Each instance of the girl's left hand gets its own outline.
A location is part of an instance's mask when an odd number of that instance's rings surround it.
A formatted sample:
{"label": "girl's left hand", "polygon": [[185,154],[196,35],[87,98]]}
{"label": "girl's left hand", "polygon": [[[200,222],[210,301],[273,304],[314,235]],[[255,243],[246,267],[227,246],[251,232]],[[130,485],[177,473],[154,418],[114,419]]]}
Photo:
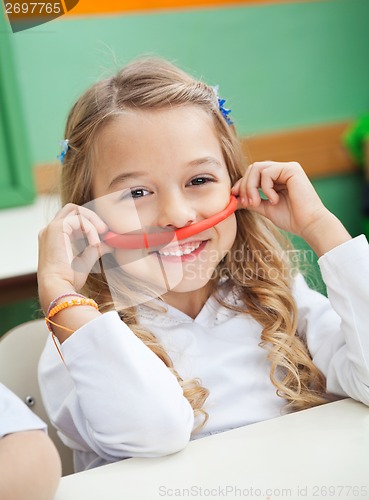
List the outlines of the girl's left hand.
{"label": "girl's left hand", "polygon": [[[245,208],[253,210],[268,218],[281,229],[291,232],[296,235],[304,237],[316,224],[320,224],[323,218],[330,218],[331,214],[323,204],[303,169],[297,162],[282,162],[264,161],[254,163],[249,166],[244,176],[236,182],[231,191],[234,195],[239,197],[239,203],[238,208]],[[259,192],[260,187],[268,200],[262,199]]]}

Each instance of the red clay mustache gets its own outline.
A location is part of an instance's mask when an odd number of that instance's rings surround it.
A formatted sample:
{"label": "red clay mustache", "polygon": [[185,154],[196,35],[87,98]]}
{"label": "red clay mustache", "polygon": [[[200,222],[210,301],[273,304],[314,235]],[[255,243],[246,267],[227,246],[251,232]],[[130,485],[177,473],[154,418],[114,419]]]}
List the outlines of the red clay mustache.
{"label": "red clay mustache", "polygon": [[[166,245],[175,238],[178,240],[182,240],[206,230],[221,222],[235,212],[238,202],[235,196],[231,195],[229,203],[225,209],[218,213],[206,219],[174,231],[173,230],[157,232],[149,232],[135,231],[123,234],[119,234],[109,231],[102,236],[102,240],[111,248],[122,249],[137,249],[144,248],[148,249],[154,247],[162,247]],[[152,230],[158,228],[149,228]]]}

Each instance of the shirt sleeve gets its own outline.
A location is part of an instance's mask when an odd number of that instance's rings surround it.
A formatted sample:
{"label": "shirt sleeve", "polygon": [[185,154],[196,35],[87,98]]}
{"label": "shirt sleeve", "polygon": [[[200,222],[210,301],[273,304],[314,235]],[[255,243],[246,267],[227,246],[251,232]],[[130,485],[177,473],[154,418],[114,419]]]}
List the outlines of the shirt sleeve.
{"label": "shirt sleeve", "polygon": [[2,384],[0,384],[0,438],[4,437],[5,435],[17,432],[35,430],[41,430],[46,431],[47,427],[45,423],[36,415],[13,393]]}
{"label": "shirt sleeve", "polygon": [[327,379],[327,391],[340,396],[350,397],[369,406],[369,247],[365,236],[359,236],[335,248],[321,257],[318,261],[327,290],[328,298],[308,288],[301,274],[295,280],[294,293],[299,313],[298,330],[300,335],[305,335],[314,364],[320,369]]}
{"label": "shirt sleeve", "polygon": [[60,346],[66,364],[64,366],[50,340],[42,356],[39,369],[40,385],[45,405],[52,421],[64,436],[64,442],[75,449],[87,452],[92,451],[105,460],[111,461],[129,457],[150,457],[167,455],[184,448],[190,439],[194,419],[193,411],[176,378],[166,366],[120,319],[117,313],[113,311],[104,314],[83,326]]}

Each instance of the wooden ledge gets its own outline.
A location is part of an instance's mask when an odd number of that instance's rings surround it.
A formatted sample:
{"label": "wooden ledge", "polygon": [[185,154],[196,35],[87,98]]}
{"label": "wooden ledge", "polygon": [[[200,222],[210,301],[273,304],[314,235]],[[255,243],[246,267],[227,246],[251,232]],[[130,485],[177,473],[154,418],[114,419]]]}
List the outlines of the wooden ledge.
{"label": "wooden ledge", "polygon": [[42,164],[34,166],[34,175],[36,190],[37,194],[46,194],[53,193],[53,194],[58,192],[58,185],[61,165],[57,163],[51,164]]}
{"label": "wooden ledge", "polygon": [[26,275],[16,276],[12,278],[0,279],[0,306],[20,301],[38,297],[37,280],[36,273],[32,273]]}
{"label": "wooden ledge", "polygon": [[[336,175],[355,172],[357,167],[342,143],[342,137],[350,122],[345,121],[316,126],[248,137],[242,138],[242,146],[248,163],[265,160],[284,161],[296,161],[301,164],[310,178]],[[37,194],[56,192],[58,183],[59,165],[55,163],[38,165],[34,169]]]}
{"label": "wooden ledge", "polygon": [[351,122],[339,122],[307,128],[303,128],[246,138],[242,139],[243,150],[249,163],[265,160],[284,161],[296,161],[300,163],[310,178],[343,174],[357,171],[357,166],[343,144],[342,137]]}

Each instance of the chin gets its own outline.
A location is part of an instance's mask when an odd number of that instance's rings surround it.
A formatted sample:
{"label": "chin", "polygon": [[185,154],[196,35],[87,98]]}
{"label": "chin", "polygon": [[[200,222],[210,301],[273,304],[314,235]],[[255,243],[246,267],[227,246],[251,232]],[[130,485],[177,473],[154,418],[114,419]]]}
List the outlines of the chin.
{"label": "chin", "polygon": [[170,289],[170,292],[180,293],[184,293],[193,292],[201,289],[205,287],[209,282],[213,273],[209,270],[209,277],[202,276],[204,277],[199,276],[188,278],[184,277],[178,284]]}

